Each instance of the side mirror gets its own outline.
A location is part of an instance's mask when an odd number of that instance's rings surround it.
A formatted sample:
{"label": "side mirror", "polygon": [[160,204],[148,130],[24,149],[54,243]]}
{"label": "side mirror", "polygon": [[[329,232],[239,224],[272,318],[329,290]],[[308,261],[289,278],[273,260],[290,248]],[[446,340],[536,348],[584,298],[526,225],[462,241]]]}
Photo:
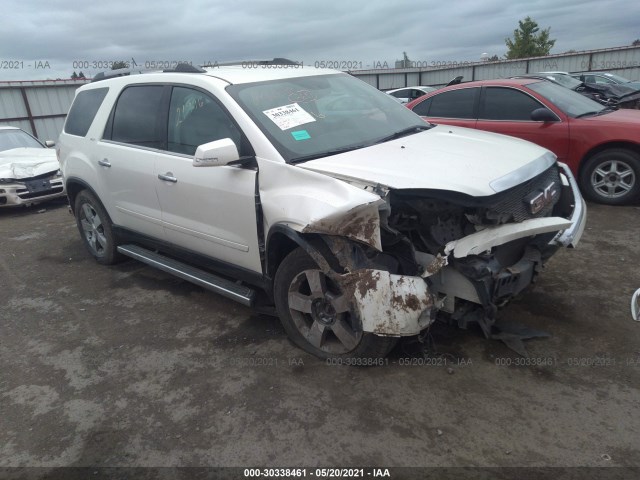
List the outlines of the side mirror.
{"label": "side mirror", "polygon": [[51,140],[48,140],[44,142],[44,143],[47,148],[50,148],[55,146],[55,142]]}
{"label": "side mirror", "polygon": [[640,321],[640,289],[638,289],[634,294],[632,298],[631,304],[631,308],[632,316],[635,321]]}
{"label": "side mirror", "polygon": [[194,167],[217,166],[225,166],[240,159],[236,144],[229,138],[218,140],[203,144],[197,147],[192,164]]}
{"label": "side mirror", "polygon": [[531,112],[531,120],[535,121],[550,122],[554,122],[558,121],[557,116],[550,110],[546,108],[538,108]]}
{"label": "side mirror", "polygon": [[463,76],[456,76],[456,77],[449,82],[448,82],[446,86],[450,86],[455,85],[462,83]]}

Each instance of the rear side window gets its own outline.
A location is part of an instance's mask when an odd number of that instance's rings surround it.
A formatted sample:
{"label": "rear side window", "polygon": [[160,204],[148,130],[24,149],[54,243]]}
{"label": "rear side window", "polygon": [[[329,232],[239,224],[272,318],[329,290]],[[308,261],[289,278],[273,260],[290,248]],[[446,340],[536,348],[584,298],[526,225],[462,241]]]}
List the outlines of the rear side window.
{"label": "rear side window", "polygon": [[64,129],[65,133],[73,135],[82,136],[86,135],[94,118],[108,91],[108,88],[98,88],[80,92],[76,97],[68,114]]}
{"label": "rear side window", "polygon": [[431,98],[431,104],[428,115],[433,117],[468,119],[474,119],[474,105],[477,88],[465,88],[442,93]]}
{"label": "rear side window", "polygon": [[163,99],[164,87],[160,85],[129,86],[121,94],[117,102],[113,115],[110,140],[158,149],[163,148],[163,133],[164,105]]}
{"label": "rear side window", "polygon": [[421,102],[413,107],[413,112],[421,116],[427,116],[429,115],[429,111],[433,97],[432,97]]}

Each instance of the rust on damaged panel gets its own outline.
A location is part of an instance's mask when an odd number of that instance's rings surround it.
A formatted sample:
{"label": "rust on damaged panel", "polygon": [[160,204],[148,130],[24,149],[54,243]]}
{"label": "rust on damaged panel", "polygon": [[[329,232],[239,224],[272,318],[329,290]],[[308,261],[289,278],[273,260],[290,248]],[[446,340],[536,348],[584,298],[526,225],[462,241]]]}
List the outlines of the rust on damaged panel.
{"label": "rust on damaged panel", "polygon": [[344,294],[352,298],[353,305],[367,331],[383,335],[406,335],[408,330],[416,334],[420,330],[416,327],[420,314],[433,305],[432,297],[425,291],[421,292],[420,287],[424,281],[417,277],[420,282],[416,284],[416,277],[393,275],[383,271],[370,269],[362,269],[340,276],[340,285]]}
{"label": "rust on damaged panel", "polygon": [[393,335],[394,332],[400,333],[400,324],[391,314],[393,313],[389,310],[389,315],[387,319],[382,323],[378,323],[373,331],[374,334],[385,335]]}
{"label": "rust on damaged panel", "polygon": [[410,293],[404,296],[400,295],[394,295],[391,300],[392,300],[392,306],[398,309],[402,309],[406,311],[416,311],[422,308],[424,309],[428,304],[422,307],[422,303],[415,294]]}
{"label": "rust on damaged panel", "polygon": [[380,237],[380,220],[378,211],[375,205],[368,204],[368,205],[351,210],[343,215],[324,218],[318,220],[311,223],[304,228],[302,232],[305,233],[311,232],[342,236],[363,242],[370,245],[379,250],[382,249]]}
{"label": "rust on damaged panel", "polygon": [[357,290],[361,298],[365,298],[368,291],[376,291],[378,288],[378,283],[380,279],[380,272],[373,270],[360,270],[341,276],[342,280],[341,285],[344,293],[352,298]]}
{"label": "rust on damaged panel", "polygon": [[425,271],[422,276],[425,277],[433,275],[439,271],[448,264],[448,257],[438,254],[430,264],[426,267]]}

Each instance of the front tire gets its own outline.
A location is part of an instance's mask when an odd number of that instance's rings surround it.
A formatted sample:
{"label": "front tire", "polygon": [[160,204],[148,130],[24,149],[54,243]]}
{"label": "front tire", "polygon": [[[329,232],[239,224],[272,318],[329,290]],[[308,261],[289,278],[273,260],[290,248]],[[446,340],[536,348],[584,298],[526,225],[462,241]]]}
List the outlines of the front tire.
{"label": "front tire", "polygon": [[587,161],[581,173],[580,178],[581,189],[584,197],[595,202],[611,205],[619,205],[631,203],[640,198],[640,155],[633,151],[621,148],[611,148],[596,154]]}
{"label": "front tire", "polygon": [[339,286],[323,273],[303,249],[297,248],[284,259],[277,270],[274,281],[274,294],[276,306],[282,324],[290,339],[302,349],[320,358],[384,358],[397,342],[397,338],[379,336],[369,333],[363,332],[355,316],[351,310],[350,299],[340,291]]}
{"label": "front tire", "polygon": [[76,222],[83,242],[88,250],[98,263],[106,265],[114,264],[120,261],[124,258],[117,250],[112,224],[110,219],[106,211],[98,199],[90,191],[84,190],[77,194],[75,201],[75,206]]}

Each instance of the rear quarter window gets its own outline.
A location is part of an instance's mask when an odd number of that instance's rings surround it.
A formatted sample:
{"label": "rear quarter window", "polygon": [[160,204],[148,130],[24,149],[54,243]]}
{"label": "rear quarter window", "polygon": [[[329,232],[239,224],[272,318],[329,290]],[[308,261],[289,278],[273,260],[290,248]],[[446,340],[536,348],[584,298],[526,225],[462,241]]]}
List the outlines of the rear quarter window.
{"label": "rear quarter window", "polygon": [[81,136],[86,135],[109,89],[107,87],[83,91],[78,94],[75,99],[68,114],[64,128],[64,132],[72,135]]}

